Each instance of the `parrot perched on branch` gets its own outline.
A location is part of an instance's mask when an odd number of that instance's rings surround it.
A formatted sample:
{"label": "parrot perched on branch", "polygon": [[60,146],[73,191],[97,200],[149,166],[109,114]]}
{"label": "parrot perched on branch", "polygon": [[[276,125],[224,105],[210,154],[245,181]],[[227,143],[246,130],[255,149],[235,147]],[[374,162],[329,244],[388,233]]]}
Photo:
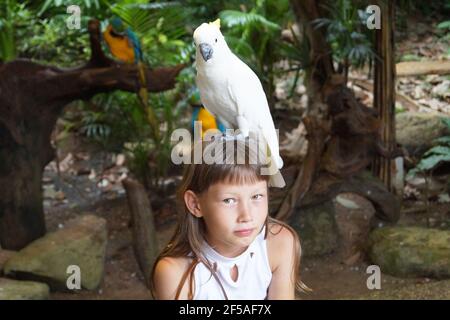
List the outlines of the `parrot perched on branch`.
{"label": "parrot perched on branch", "polygon": [[[242,136],[247,137],[251,131],[260,135],[264,138],[269,150],[273,168],[282,169],[283,161],[279,154],[279,145],[278,138],[268,104],[266,96],[260,81],[256,74],[230,50],[220,30],[220,19],[213,22],[201,24],[194,32],[193,36],[196,47],[196,65],[197,73],[196,82],[200,92],[201,100],[206,109],[219,119],[227,128],[240,129]],[[278,169],[272,176],[269,185],[277,187],[285,187],[285,182]]]}
{"label": "parrot perched on branch", "polygon": [[142,60],[142,54],[140,42],[136,34],[129,28],[125,28],[125,27],[121,19],[115,16],[111,21],[111,22],[103,33],[104,38],[112,55],[121,61],[128,63],[137,63]]}
{"label": "parrot perched on branch", "polygon": [[148,107],[148,101],[147,80],[145,76],[145,70],[140,42],[137,36],[130,27],[126,27],[120,18],[114,17],[103,33],[104,38],[112,55],[121,61],[128,63],[134,63],[138,66],[139,84],[139,88],[138,95],[140,100],[154,133],[155,140],[159,140],[159,125],[152,108]]}

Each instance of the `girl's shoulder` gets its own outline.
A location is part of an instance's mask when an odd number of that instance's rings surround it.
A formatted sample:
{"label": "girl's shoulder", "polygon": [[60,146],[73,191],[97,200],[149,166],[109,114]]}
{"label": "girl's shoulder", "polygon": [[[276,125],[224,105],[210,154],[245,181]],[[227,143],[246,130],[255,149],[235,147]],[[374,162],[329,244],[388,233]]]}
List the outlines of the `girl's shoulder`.
{"label": "girl's shoulder", "polygon": [[[156,263],[154,274],[154,278],[153,278],[156,295],[158,299],[166,300],[170,300],[174,299],[179,285],[194,260],[189,257],[164,257]],[[180,298],[186,295],[187,282],[186,280],[180,294]]]}
{"label": "girl's shoulder", "polygon": [[291,244],[295,243],[295,238],[294,233],[295,231],[290,227],[286,225],[280,223],[274,222],[269,222],[268,226],[268,230],[267,237],[268,244],[280,245],[285,244]]}
{"label": "girl's shoulder", "polygon": [[188,257],[162,257],[158,262],[156,268],[167,269],[173,271],[171,272],[180,271],[186,269],[192,262],[192,258]]}
{"label": "girl's shoulder", "polygon": [[270,266],[273,273],[283,261],[289,261],[295,253],[296,241],[298,241],[294,234],[295,231],[291,228],[281,224],[274,222],[268,224],[267,243],[267,249]]}

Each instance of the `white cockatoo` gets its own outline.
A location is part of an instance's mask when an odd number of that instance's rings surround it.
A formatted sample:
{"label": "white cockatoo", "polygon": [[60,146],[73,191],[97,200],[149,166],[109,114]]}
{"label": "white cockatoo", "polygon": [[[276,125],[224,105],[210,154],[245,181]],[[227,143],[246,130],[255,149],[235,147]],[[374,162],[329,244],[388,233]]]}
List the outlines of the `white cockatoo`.
{"label": "white cockatoo", "polygon": [[283,161],[279,154],[279,145],[278,138],[268,104],[267,99],[260,81],[256,74],[230,50],[220,30],[220,19],[213,22],[201,24],[194,32],[193,36],[196,48],[196,65],[197,75],[196,80],[202,103],[207,110],[215,116],[229,129],[238,129],[245,138],[252,132],[263,137],[270,151],[272,163],[271,167],[275,169],[269,182],[270,186],[285,187],[285,182],[279,170],[283,165]]}

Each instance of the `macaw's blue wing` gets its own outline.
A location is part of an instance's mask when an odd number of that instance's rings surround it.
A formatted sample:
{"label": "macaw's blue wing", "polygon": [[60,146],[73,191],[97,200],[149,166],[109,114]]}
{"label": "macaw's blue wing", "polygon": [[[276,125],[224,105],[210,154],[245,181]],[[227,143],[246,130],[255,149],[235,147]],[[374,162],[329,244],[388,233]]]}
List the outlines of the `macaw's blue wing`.
{"label": "macaw's blue wing", "polygon": [[224,125],[224,124],[217,119],[216,118],[218,129],[223,133],[225,133],[227,128]]}
{"label": "macaw's blue wing", "polygon": [[130,42],[132,43],[134,51],[135,57],[135,61],[136,63],[140,61],[142,61],[142,54],[141,45],[139,39],[135,33],[130,29],[132,28],[127,28],[126,30],[126,34]]}
{"label": "macaw's blue wing", "polygon": [[194,132],[195,121],[199,121],[199,115],[201,108],[202,107],[194,106],[191,120],[191,128]]}

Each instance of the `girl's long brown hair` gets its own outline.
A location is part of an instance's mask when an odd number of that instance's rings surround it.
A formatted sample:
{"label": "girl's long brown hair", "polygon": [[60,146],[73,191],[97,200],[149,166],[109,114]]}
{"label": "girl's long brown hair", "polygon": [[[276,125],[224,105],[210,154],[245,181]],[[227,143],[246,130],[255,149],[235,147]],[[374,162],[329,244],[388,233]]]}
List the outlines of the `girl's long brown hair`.
{"label": "girl's long brown hair", "polygon": [[[206,164],[204,160],[199,164],[192,163],[185,166],[182,181],[177,192],[178,216],[178,223],[172,238],[156,259],[153,267],[150,287],[153,297],[155,297],[154,276],[157,263],[165,257],[185,257],[192,256],[193,262],[182,278],[177,291],[177,298],[188,276],[190,281],[188,298],[192,299],[194,292],[193,272],[197,263],[203,262],[214,276],[216,271],[202,253],[202,247],[205,236],[205,225],[203,219],[196,217],[190,213],[184,202],[184,194],[188,189],[198,195],[208,190],[210,186],[220,182],[238,184],[255,183],[261,181],[269,181],[270,176],[261,174],[261,169],[263,165],[261,161],[263,154],[250,146],[249,140],[216,138],[213,142],[200,141],[204,155],[211,152],[212,147],[215,151],[213,164]],[[299,279],[299,273],[301,250],[300,242],[297,233],[289,225],[273,218],[268,215],[265,224],[265,239],[268,232],[272,232],[272,226],[278,225],[288,229],[294,237],[294,274],[296,291],[307,291],[311,290]],[[240,155],[245,155],[245,161],[236,161]],[[193,146],[192,153],[197,148]],[[226,152],[231,149],[234,152]],[[278,233],[283,229],[279,228]]]}

